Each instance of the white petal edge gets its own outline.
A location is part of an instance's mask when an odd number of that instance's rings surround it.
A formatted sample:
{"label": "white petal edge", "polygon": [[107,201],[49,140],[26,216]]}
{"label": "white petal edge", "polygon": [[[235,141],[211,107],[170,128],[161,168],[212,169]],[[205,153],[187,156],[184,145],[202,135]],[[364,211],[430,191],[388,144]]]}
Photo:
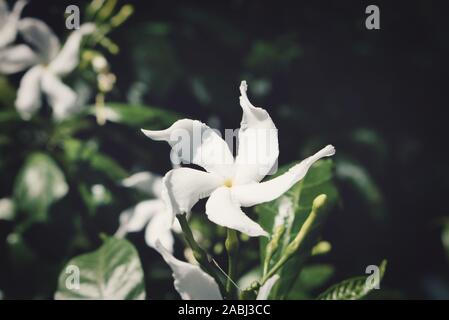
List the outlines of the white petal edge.
{"label": "white petal edge", "polygon": [[256,298],[256,300],[267,300],[272,288],[280,278],[279,275],[275,274],[266,281],[264,285],[260,287],[258,294]]}
{"label": "white petal edge", "polygon": [[157,213],[149,222],[146,228],[145,233],[145,240],[147,245],[153,248],[156,248],[156,244],[158,240],[162,243],[163,247],[167,249],[171,253],[173,253],[174,242],[174,238],[168,217],[168,213],[164,211]]}
{"label": "white petal edge", "polygon": [[232,171],[234,159],[228,145],[215,130],[200,121],[188,119],[183,119],[177,121],[167,129],[156,131],[142,129],[142,132],[148,137],[157,141],[165,141],[169,143],[172,149],[171,161],[176,164],[176,160],[181,159],[183,163],[199,165],[209,172],[215,173],[227,178],[233,175]]}
{"label": "white petal edge", "polygon": [[15,4],[11,13],[8,12],[8,8],[6,2],[2,2],[0,9],[2,12],[0,16],[1,21],[0,30],[0,48],[5,47],[11,43],[16,39],[18,28],[18,24],[21,13],[27,2],[22,0],[20,0],[15,2]]}
{"label": "white petal edge", "polygon": [[240,209],[240,205],[232,195],[231,190],[233,188],[220,187],[211,194],[206,204],[206,213],[209,220],[221,226],[236,230],[246,234],[251,237],[264,236],[268,237],[268,233],[258,224],[252,220]]}
{"label": "white petal edge", "polygon": [[199,200],[208,196],[218,187],[223,184],[223,179],[215,174],[184,167],[182,168],[172,169],[164,176],[162,184],[162,198],[167,207],[167,210],[173,223],[176,214],[189,213],[191,209]]}
{"label": "white petal edge", "polygon": [[77,112],[78,110],[77,99],[77,95],[71,88],[66,85],[56,76],[52,72],[47,71],[43,74],[42,81],[42,90],[46,93],[48,101],[53,111],[53,117],[57,120],[62,120]]}
{"label": "white petal edge", "polygon": [[60,49],[60,44],[59,40],[54,33],[46,23],[38,19],[32,18],[24,18],[19,21],[19,31],[27,43],[31,44],[36,49],[37,53],[40,58],[42,63],[48,63],[56,56]]}
{"label": "white petal edge", "polygon": [[203,271],[200,267],[177,259],[167,250],[163,246],[160,241],[157,241],[156,246],[156,250],[161,254],[163,258],[173,271],[174,285],[175,288],[183,300],[224,300],[220,292],[218,285],[212,277]]}
{"label": "white petal edge", "polygon": [[141,171],[143,172],[138,172],[128,177],[121,181],[121,184],[125,187],[129,188],[133,188],[140,191],[152,196],[159,197],[161,196],[162,181],[162,177],[158,175],[148,171]]}
{"label": "white petal edge", "polygon": [[16,108],[19,113],[24,120],[29,120],[34,113],[40,108],[41,104],[41,82],[44,72],[44,68],[39,65],[32,68],[25,73],[22,78],[17,92],[17,97],[15,103]]}
{"label": "white petal edge", "polygon": [[241,126],[238,133],[238,151],[236,159],[236,167],[235,184],[242,184],[259,182],[270,172],[277,162],[279,154],[278,139],[278,132],[274,123],[266,110],[262,108],[253,106],[247,97],[247,85],[246,81],[242,81],[240,87],[240,104],[243,111]]}
{"label": "white petal edge", "polygon": [[232,188],[233,195],[242,206],[247,207],[262,203],[271,201],[279,197],[287,191],[305,176],[309,169],[315,162],[324,157],[328,157],[335,154],[335,149],[332,145],[328,145],[313,155],[305,159],[291,168],[283,174],[266,182],[243,185],[239,185]]}
{"label": "white petal edge", "polygon": [[22,44],[19,45],[11,46],[4,49],[0,51],[0,73],[7,74],[17,73],[26,69],[33,65],[38,64],[38,59],[36,55],[29,46]]}
{"label": "white petal edge", "polygon": [[72,32],[69,36],[60,52],[54,58],[49,65],[49,69],[58,76],[62,76],[67,74],[74,70],[78,66],[79,62],[79,51],[82,38],[86,35],[90,34],[96,30],[95,24],[91,23],[85,23],[77,30]]}
{"label": "white petal edge", "polygon": [[137,232],[143,229],[152,218],[161,212],[165,212],[165,205],[161,200],[155,199],[146,200],[139,203],[133,207],[126,210],[121,213],[120,217],[120,221],[126,224],[126,228],[127,232]]}

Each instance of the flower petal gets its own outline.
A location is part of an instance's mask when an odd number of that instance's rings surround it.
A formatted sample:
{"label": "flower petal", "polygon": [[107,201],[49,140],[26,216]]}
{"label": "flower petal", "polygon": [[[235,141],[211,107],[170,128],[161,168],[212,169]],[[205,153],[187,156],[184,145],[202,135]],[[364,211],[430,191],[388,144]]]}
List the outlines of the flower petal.
{"label": "flower petal", "polygon": [[240,104],[243,110],[241,125],[238,135],[238,153],[236,159],[236,169],[235,184],[243,184],[261,181],[272,169],[276,163],[279,155],[278,140],[278,133],[276,127],[268,113],[265,109],[253,106],[247,96],[247,86],[246,81],[242,81],[240,88],[241,95],[240,98]]}
{"label": "flower petal", "polygon": [[122,185],[125,187],[132,188],[143,192],[151,196],[160,197],[161,195],[162,181],[162,177],[156,174],[146,171],[142,171],[144,172],[139,172],[134,174],[127,178],[122,181]]}
{"label": "flower petal", "polygon": [[32,68],[25,73],[22,78],[17,92],[17,97],[15,103],[16,108],[19,113],[23,119],[30,119],[33,114],[40,108],[41,104],[41,80],[44,72],[44,68],[39,65]]}
{"label": "flower petal", "polygon": [[36,55],[29,46],[22,44],[14,46],[8,47],[0,51],[0,73],[6,74],[10,74],[22,71],[33,65],[38,63],[38,59]]}
{"label": "flower petal", "polygon": [[209,219],[213,222],[224,227],[234,229],[253,237],[258,236],[268,236],[267,232],[263,230],[261,226],[252,220],[240,209],[240,205],[232,195],[231,192],[231,188],[224,187],[220,187],[212,193],[206,204],[206,213]]}
{"label": "flower petal", "polygon": [[95,31],[95,25],[92,23],[86,23],[81,25],[79,29],[71,33],[58,55],[53,59],[49,65],[49,69],[54,73],[59,76],[65,75],[69,73],[74,70],[77,66],[79,62],[79,52],[81,41],[84,36],[89,34]]}
{"label": "flower petal", "polygon": [[157,199],[153,199],[140,202],[137,205],[122,212],[120,216],[120,221],[126,224],[126,228],[127,232],[137,232],[143,229],[151,219],[155,216],[160,213],[165,213],[165,206],[162,200]]}
{"label": "flower petal", "polygon": [[183,300],[221,300],[223,299],[219,289],[218,285],[213,278],[202,270],[199,266],[178,260],[168,251],[163,247],[159,240],[156,244],[156,248],[173,271],[174,283],[175,288]]}
{"label": "flower petal", "polygon": [[77,96],[75,92],[52,73],[48,71],[44,73],[42,80],[42,89],[47,95],[48,101],[53,110],[53,117],[58,120],[61,120],[76,112],[78,110],[77,101]]}
{"label": "flower petal", "polygon": [[233,157],[226,142],[213,130],[205,124],[199,121],[188,119],[177,120],[169,129],[157,131],[141,130],[145,135],[150,138],[157,141],[166,141],[172,146],[172,162],[175,162],[178,156],[184,163],[191,164],[195,164],[201,166],[209,172],[216,173],[227,178],[234,174],[231,172],[234,161]]}
{"label": "flower petal", "polygon": [[307,158],[291,168],[283,174],[266,182],[235,186],[233,189],[233,195],[242,206],[246,207],[274,200],[290,189],[295,184],[304,177],[311,166],[314,163],[321,158],[331,156],[335,154],[335,149],[332,145],[328,145],[312,156]]}
{"label": "flower petal", "polygon": [[8,8],[6,2],[0,0],[0,48],[2,48],[13,42],[15,39],[17,34],[18,26],[19,19],[22,11],[27,2],[22,0],[18,0],[15,4],[13,9],[11,13],[8,12]]}
{"label": "flower petal", "polygon": [[169,218],[168,213],[164,211],[160,211],[150,221],[147,226],[145,232],[145,240],[148,246],[155,248],[158,240],[162,243],[163,247],[167,249],[169,252],[173,253],[174,239],[170,226],[171,224],[168,218]]}
{"label": "flower petal", "polygon": [[279,275],[275,274],[266,281],[264,285],[260,288],[258,294],[256,298],[256,300],[267,300],[270,292],[275,283],[280,279]]}
{"label": "flower petal", "polygon": [[223,183],[223,179],[218,175],[189,168],[177,168],[170,171],[164,176],[163,180],[162,197],[166,205],[172,221],[174,221],[175,215],[185,213],[189,213],[192,207],[201,199],[210,195],[210,193]]}
{"label": "flower petal", "polygon": [[40,20],[33,18],[25,18],[19,21],[19,30],[24,39],[33,46],[36,50],[43,63],[48,63],[56,56],[60,49],[60,42],[56,36],[47,24]]}

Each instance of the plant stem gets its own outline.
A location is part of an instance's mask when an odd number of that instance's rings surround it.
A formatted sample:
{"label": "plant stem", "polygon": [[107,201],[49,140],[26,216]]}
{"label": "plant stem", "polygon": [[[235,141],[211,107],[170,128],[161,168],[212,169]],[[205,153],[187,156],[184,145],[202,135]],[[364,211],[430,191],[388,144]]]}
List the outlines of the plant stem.
{"label": "plant stem", "polygon": [[227,231],[227,238],[225,242],[225,246],[227,251],[228,257],[228,276],[226,284],[226,290],[228,294],[232,296],[233,286],[232,279],[235,278],[236,269],[236,265],[238,253],[239,243],[236,231],[228,228]]}
{"label": "plant stem", "polygon": [[293,241],[287,246],[283,255],[277,262],[270,271],[263,276],[260,282],[261,286],[282,267],[299,249],[305,238],[309,232],[316,218],[318,210],[323,207],[326,200],[327,196],[323,194],[316,197],[313,202],[312,209],[309,215],[303,224],[301,228]]}
{"label": "plant stem", "polygon": [[201,248],[194,238],[191,230],[186,218],[186,214],[176,215],[182,229],[185,238],[188,244],[192,250],[195,258],[198,262],[208,274],[212,276],[217,283],[222,293],[225,293],[226,291],[219,274],[205,250]]}
{"label": "plant stem", "polygon": [[269,269],[270,262],[273,255],[276,251],[278,249],[281,238],[284,233],[285,229],[285,225],[281,224],[275,230],[271,239],[268,243],[266,247],[266,252],[265,259],[263,265],[263,276],[267,274]]}

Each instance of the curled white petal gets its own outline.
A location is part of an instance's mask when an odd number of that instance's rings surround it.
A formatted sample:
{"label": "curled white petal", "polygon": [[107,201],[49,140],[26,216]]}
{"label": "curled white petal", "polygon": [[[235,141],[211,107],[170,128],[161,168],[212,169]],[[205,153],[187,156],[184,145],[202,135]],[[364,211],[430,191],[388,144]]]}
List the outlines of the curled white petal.
{"label": "curled white petal", "polygon": [[32,68],[25,73],[21,80],[17,93],[17,97],[15,103],[16,108],[19,113],[23,119],[30,119],[33,114],[38,110],[41,105],[41,82],[44,72],[44,68],[39,65]]}
{"label": "curled white petal", "polygon": [[218,175],[189,168],[177,168],[170,171],[163,177],[162,197],[167,207],[172,222],[177,214],[189,213],[192,207],[201,199],[210,195],[210,193],[223,183],[223,179]]}
{"label": "curled white petal", "polygon": [[274,200],[290,189],[295,184],[304,177],[311,166],[318,160],[324,157],[335,155],[335,149],[332,145],[328,145],[312,156],[310,156],[291,168],[283,174],[266,182],[243,185],[238,185],[233,188],[232,187],[234,196],[242,206],[246,207]]}
{"label": "curled white petal", "polygon": [[22,71],[38,63],[38,59],[36,55],[29,46],[22,44],[19,45],[11,46],[4,49],[0,51],[0,73],[6,74],[10,74]]}
{"label": "curled white petal", "polygon": [[262,108],[256,107],[252,105],[247,96],[247,86],[246,81],[242,81],[240,88],[241,95],[240,102],[243,112],[241,127],[238,134],[238,151],[236,159],[236,169],[235,184],[242,184],[259,182],[270,172],[277,161],[279,153],[278,142],[278,134],[277,129],[267,111]]}
{"label": "curled white petal", "polygon": [[42,63],[48,63],[56,56],[60,49],[60,43],[58,39],[49,26],[42,21],[34,18],[25,18],[19,21],[19,31],[25,40],[27,42],[31,44],[37,51]]}
{"label": "curled white petal", "polygon": [[173,271],[174,284],[175,288],[183,300],[221,300],[223,299],[219,289],[218,285],[213,278],[202,270],[199,266],[178,260],[167,250],[162,245],[159,241],[156,244],[156,248]]}
{"label": "curled white petal", "polygon": [[268,236],[268,233],[258,224],[252,220],[240,209],[240,205],[231,192],[231,188],[224,187],[220,187],[212,193],[206,204],[206,214],[211,221],[219,225],[239,231],[253,237],[260,236]]}
{"label": "curled white petal", "polygon": [[166,141],[172,146],[172,160],[173,162],[179,158],[185,163],[190,164],[195,164],[201,166],[209,172],[216,173],[226,177],[230,175],[234,160],[232,155],[226,142],[221,138],[219,134],[205,124],[199,121],[188,119],[177,120],[169,129],[156,131],[146,130],[141,130],[145,135],[150,138],[157,141]]}
{"label": "curled white petal", "polygon": [[53,111],[53,117],[57,120],[61,120],[66,118],[78,110],[77,101],[77,95],[71,88],[66,85],[57,77],[52,73],[47,71],[43,74],[42,81],[42,90],[46,93],[48,101]]}
{"label": "curled white petal", "polygon": [[49,65],[49,70],[50,70],[57,75],[61,76],[69,73],[75,69],[79,62],[79,52],[81,41],[84,36],[89,34],[95,31],[95,25],[92,23],[88,23],[81,25],[79,29],[71,33],[68,38],[60,52],[54,58]]}
{"label": "curled white petal", "polygon": [[264,285],[260,288],[258,294],[256,298],[256,300],[267,300],[270,292],[272,288],[279,279],[279,275],[275,274],[266,281]]}

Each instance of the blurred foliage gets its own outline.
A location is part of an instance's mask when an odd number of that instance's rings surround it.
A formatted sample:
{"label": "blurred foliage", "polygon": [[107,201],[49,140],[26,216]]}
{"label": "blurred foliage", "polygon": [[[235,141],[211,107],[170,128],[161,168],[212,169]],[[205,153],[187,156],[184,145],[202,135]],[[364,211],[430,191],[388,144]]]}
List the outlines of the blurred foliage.
{"label": "blurred foliage", "polygon": [[[107,59],[117,77],[117,84],[106,97],[106,125],[97,125],[92,88],[94,76],[87,67],[79,71],[83,81],[68,80],[85,98],[87,107],[77,117],[58,123],[50,120],[48,107],[27,123],[20,119],[13,107],[20,76],[0,77],[0,226],[0,288],[5,298],[51,298],[56,290],[58,275],[70,258],[100,248],[100,233],[112,234],[117,230],[119,213],[144,197],[122,187],[118,180],[140,170],[148,170],[163,174],[170,169],[168,146],[148,142],[140,133],[139,128],[158,129],[166,127],[178,118],[185,117],[207,121],[218,118],[221,128],[237,128],[241,113],[238,103],[238,84],[243,78],[249,81],[253,101],[267,108],[279,129],[281,165],[301,159],[319,146],[330,142],[337,147],[334,182],[339,191],[339,203],[327,212],[321,236],[333,245],[327,254],[313,256],[292,277],[290,293],[285,298],[312,298],[331,284],[363,272],[366,266],[388,257],[389,269],[383,283],[386,288],[383,298],[443,298],[449,295],[447,223],[442,231],[434,225],[449,214],[442,201],[449,187],[448,157],[444,139],[447,128],[447,101],[443,82],[447,69],[448,43],[444,4],[424,1],[398,2],[380,1],[382,31],[367,32],[364,28],[364,2],[274,2],[244,1],[183,3],[179,1],[107,1],[109,6],[94,8],[105,1],[94,0],[87,8],[84,2],[80,5],[86,14],[82,21],[94,21],[102,26],[102,36],[89,39]],[[143,268],[148,298],[179,298],[174,292],[170,272],[157,253],[146,246],[143,233],[129,235],[128,239],[136,246]],[[203,213],[194,209],[191,224],[198,242],[213,255],[220,265],[225,265],[224,230],[208,222]],[[62,18],[65,7],[75,1],[49,1],[44,7],[37,0],[31,0],[23,14],[44,19],[61,36],[66,34]],[[260,262],[257,243],[242,237],[238,278],[261,273],[255,268]],[[295,217],[291,233],[297,232],[307,213],[301,205]],[[39,176],[39,188],[26,184],[28,174]],[[178,239],[175,251],[178,256],[184,255],[182,241]],[[261,222],[268,228],[273,222],[263,220],[269,215],[259,214]],[[130,14],[132,4],[134,15],[124,23],[120,18]]]}

